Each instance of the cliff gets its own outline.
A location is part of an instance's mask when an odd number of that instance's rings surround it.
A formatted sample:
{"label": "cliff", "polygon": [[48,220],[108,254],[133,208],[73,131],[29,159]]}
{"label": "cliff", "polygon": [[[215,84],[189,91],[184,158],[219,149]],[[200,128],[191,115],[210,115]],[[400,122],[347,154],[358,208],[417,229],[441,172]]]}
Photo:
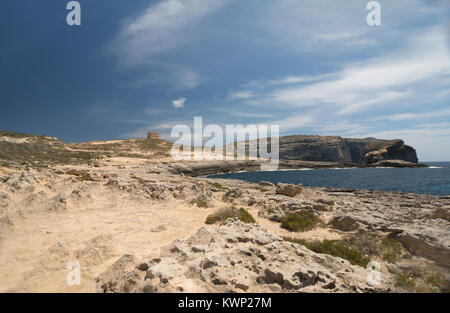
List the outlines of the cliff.
{"label": "cliff", "polygon": [[294,136],[284,136],[280,137],[280,160],[291,160],[314,161],[346,163],[359,164],[373,164],[381,161],[390,160],[401,160],[413,163],[418,163],[417,155],[414,148],[406,145],[402,140],[385,140],[373,138],[356,139],[350,138],[344,138],[335,136],[292,135]]}

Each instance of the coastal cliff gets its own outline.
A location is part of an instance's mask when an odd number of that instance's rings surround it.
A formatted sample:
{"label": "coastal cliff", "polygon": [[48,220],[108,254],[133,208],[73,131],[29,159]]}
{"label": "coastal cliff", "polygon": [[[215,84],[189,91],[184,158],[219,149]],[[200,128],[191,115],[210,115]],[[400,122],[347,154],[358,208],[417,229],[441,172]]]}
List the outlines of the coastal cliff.
{"label": "coastal cliff", "polygon": [[402,140],[385,140],[373,138],[356,139],[350,138],[344,138],[337,136],[292,135],[294,136],[282,136],[279,141],[280,149],[280,160],[289,160],[314,161],[359,164],[373,164],[381,161],[390,160],[400,160],[413,163],[418,163],[417,153],[413,147],[405,145]]}

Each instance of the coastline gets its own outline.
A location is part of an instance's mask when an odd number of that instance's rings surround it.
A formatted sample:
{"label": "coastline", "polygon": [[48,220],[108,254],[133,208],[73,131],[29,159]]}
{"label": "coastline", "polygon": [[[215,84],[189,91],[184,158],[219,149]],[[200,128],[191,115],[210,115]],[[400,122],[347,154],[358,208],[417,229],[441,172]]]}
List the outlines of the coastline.
{"label": "coastline", "polygon": [[[260,170],[263,161],[259,160],[240,160],[224,161],[193,161],[171,162],[170,167],[172,172],[178,174],[196,177],[201,176],[251,171],[252,172]],[[419,163],[413,163],[397,160],[389,160],[371,164],[359,164],[327,162],[305,161],[279,160],[278,170],[314,169],[365,168],[389,167],[402,168],[418,168],[429,167],[428,165]]]}

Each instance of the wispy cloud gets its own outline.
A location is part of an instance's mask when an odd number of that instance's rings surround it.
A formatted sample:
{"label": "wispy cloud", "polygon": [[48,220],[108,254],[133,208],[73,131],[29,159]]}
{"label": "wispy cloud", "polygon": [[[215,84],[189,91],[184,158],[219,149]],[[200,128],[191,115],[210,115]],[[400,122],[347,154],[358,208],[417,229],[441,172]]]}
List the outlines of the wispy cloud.
{"label": "wispy cloud", "polygon": [[121,62],[126,65],[130,66],[148,63],[151,58],[167,50],[177,48],[189,42],[194,38],[191,33],[187,32],[186,28],[195,23],[203,17],[215,11],[227,3],[230,0],[163,0],[148,7],[145,13],[133,19],[126,23],[115,40],[111,48],[115,53],[121,57]]}
{"label": "wispy cloud", "polygon": [[311,76],[289,76],[285,78],[268,82],[257,83],[253,82],[247,86],[256,86],[235,94],[248,95],[260,100],[261,105],[270,104],[276,104],[284,108],[314,108],[324,106],[333,108],[337,114],[344,115],[378,107],[383,104],[392,105],[400,100],[413,99],[422,94],[426,87],[439,85],[442,79],[448,79],[450,72],[450,60],[446,44],[445,33],[439,28],[434,28],[421,33],[418,40],[413,40],[405,48],[384,56],[346,65],[339,71]]}

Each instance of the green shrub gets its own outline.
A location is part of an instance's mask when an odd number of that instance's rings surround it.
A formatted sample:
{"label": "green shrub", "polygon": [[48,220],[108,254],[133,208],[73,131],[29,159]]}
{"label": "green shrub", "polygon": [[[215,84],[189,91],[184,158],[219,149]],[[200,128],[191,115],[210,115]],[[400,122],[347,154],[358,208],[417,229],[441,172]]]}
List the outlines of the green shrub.
{"label": "green shrub", "polygon": [[370,258],[365,255],[359,250],[354,248],[350,248],[340,242],[336,241],[329,240],[317,241],[305,241],[307,240],[285,237],[283,239],[290,242],[302,244],[307,248],[317,253],[328,254],[333,256],[342,258],[348,260],[351,264],[360,266],[365,268],[370,261]]}
{"label": "green shrub", "polygon": [[283,237],[282,236],[283,240],[294,243],[300,244],[306,247],[308,243],[308,241],[304,239],[302,239],[291,237]]}
{"label": "green shrub", "polygon": [[225,187],[219,183],[215,182],[217,183],[212,183],[211,185],[217,189],[222,190],[229,190],[227,189],[229,188]]}
{"label": "green shrub", "polygon": [[248,223],[256,223],[255,219],[253,217],[248,211],[243,208],[237,209],[233,207],[227,207],[229,208],[224,208],[220,209],[216,212],[208,216],[205,222],[207,224],[212,224],[222,222],[229,218],[234,218],[236,217],[243,222]]}
{"label": "green shrub", "polygon": [[239,218],[242,222],[249,223],[256,223],[255,219],[254,218],[248,211],[243,208],[240,208],[239,211],[240,215]]}
{"label": "green shrub", "polygon": [[403,288],[407,290],[412,290],[416,286],[416,282],[415,279],[409,277],[405,274],[400,272],[395,275],[395,281],[397,286],[401,286]]}
{"label": "green shrub", "polygon": [[393,239],[388,238],[384,238],[381,242],[382,250],[382,256],[384,260],[393,263],[398,262],[402,254],[402,247],[401,243]]}
{"label": "green shrub", "polygon": [[305,210],[301,210],[301,211],[293,213],[289,213],[283,217],[281,223],[281,227],[291,231],[300,232],[306,231],[315,228],[320,221],[319,219],[313,212]]}

